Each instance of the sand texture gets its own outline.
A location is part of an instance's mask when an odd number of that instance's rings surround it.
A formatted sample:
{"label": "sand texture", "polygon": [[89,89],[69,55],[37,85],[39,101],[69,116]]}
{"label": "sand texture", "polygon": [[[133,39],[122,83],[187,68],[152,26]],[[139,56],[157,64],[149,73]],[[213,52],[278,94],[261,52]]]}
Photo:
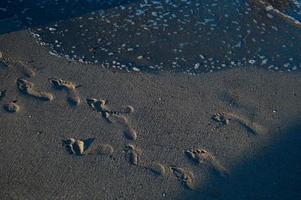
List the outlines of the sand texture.
{"label": "sand texture", "polygon": [[0,199],[103,199],[114,200],[134,199],[153,200],[166,199],[175,200],[214,199],[231,200],[235,199],[246,200],[252,199],[293,200],[301,199],[301,73],[297,71],[290,73],[273,72],[253,65],[211,73],[200,74],[194,76],[181,73],[165,73],[153,74],[138,72],[129,73],[117,70],[109,70],[96,65],[73,62],[49,54],[47,48],[39,45],[28,31],[20,31],[0,35],[0,145]]}

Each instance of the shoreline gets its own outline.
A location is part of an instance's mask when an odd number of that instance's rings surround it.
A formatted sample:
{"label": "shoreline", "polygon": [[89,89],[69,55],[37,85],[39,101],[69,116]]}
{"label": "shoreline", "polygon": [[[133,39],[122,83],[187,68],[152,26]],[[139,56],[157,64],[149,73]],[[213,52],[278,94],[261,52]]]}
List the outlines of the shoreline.
{"label": "shoreline", "polygon": [[[301,100],[301,86],[300,72],[282,73],[247,67],[197,75],[160,73],[156,75],[138,72],[130,73],[108,70],[95,65],[68,62],[64,59],[49,55],[46,47],[38,46],[27,30],[0,36],[1,51],[10,56],[12,60],[20,61],[32,67],[36,75],[28,77],[21,68],[14,65],[5,68],[1,67],[1,90],[7,90],[6,96],[1,99],[1,153],[1,194],[4,199],[133,199],[209,199],[216,195],[221,199],[239,199],[262,198],[279,199],[287,197],[297,199],[301,195],[297,189],[301,179],[298,175],[300,167],[298,163],[301,138],[296,133],[300,132]],[[112,118],[117,122],[109,123],[86,103],[87,98],[103,99],[107,101],[108,110],[117,111],[127,106],[133,106],[134,112],[126,116],[128,125],[137,132],[137,140],[129,139],[124,136],[124,124],[120,123],[118,117]],[[92,145],[110,144],[114,149],[112,155],[94,155],[78,156],[68,154],[61,141],[70,138],[83,139],[96,138]],[[251,134],[235,117],[227,125],[212,120],[212,116],[222,112],[230,112],[257,123],[267,129],[266,133]],[[53,100],[44,101],[27,92],[20,91],[16,82],[21,77],[33,83],[36,90],[53,94]],[[205,165],[196,165],[185,156],[184,150],[203,148],[210,153],[205,159]],[[56,90],[49,82],[49,78],[56,78],[72,82],[74,86],[61,90]],[[20,109],[17,113],[8,113],[3,108],[3,104],[16,99]],[[157,175],[148,169],[149,165],[155,162],[165,166],[164,171],[159,167],[161,175]],[[70,105],[67,100],[75,90],[81,101],[75,106]],[[219,163],[231,174],[226,178],[220,177],[216,171],[221,168],[215,163]],[[181,179],[184,175],[193,179],[193,186]],[[128,157],[137,156],[138,164],[132,164]],[[285,186],[287,178],[291,180],[291,186]],[[176,167],[185,170],[178,175],[180,170],[174,172]],[[251,176],[257,172],[260,176]],[[190,170],[194,175],[189,175]],[[203,192],[198,192],[201,187]]]}

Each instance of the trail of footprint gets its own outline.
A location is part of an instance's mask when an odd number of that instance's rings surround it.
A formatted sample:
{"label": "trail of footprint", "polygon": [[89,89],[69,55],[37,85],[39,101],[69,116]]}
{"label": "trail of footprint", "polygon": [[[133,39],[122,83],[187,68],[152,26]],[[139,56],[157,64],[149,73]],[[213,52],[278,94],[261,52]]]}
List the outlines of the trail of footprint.
{"label": "trail of footprint", "polygon": [[23,93],[36,98],[47,101],[53,100],[53,96],[52,94],[47,92],[41,91],[40,90],[35,88],[33,83],[24,79],[21,78],[17,80],[17,86],[19,90]]}
{"label": "trail of footprint", "polygon": [[198,149],[190,150],[185,151],[185,155],[190,159],[198,164],[206,163],[210,165],[223,177],[227,177],[229,174],[225,167],[210,153],[206,150],[201,148]]}
{"label": "trail of footprint", "polygon": [[67,92],[67,101],[72,105],[79,105],[81,101],[80,97],[77,90],[75,89],[79,86],[77,86],[73,83],[69,81],[66,81],[61,79],[53,78],[49,78],[49,81],[55,89],[64,90]]}
{"label": "trail of footprint", "polygon": [[17,104],[17,100],[13,100],[15,101],[11,101],[5,104],[4,104],[3,108],[8,112],[13,113],[18,112],[20,109],[19,105]]}
{"label": "trail of footprint", "polygon": [[261,125],[250,120],[245,117],[241,116],[238,115],[233,113],[228,112],[224,112],[222,113],[218,113],[212,118],[216,121],[217,121],[221,122],[225,124],[228,124],[231,119],[235,120],[245,127],[249,131],[255,135],[260,134],[264,134],[266,131],[266,129],[262,126]]}

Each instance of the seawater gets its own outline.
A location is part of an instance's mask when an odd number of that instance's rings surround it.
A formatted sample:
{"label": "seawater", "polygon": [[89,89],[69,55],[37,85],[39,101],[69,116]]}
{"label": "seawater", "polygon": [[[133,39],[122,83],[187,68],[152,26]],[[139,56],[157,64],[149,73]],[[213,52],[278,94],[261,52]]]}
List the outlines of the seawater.
{"label": "seawater", "polygon": [[[140,0],[123,3],[115,6],[98,9],[86,14],[30,29],[41,45],[46,45],[52,54],[64,57],[70,60],[98,64],[103,67],[131,71],[158,72],[162,71],[175,72],[182,72],[195,74],[245,66],[250,67],[256,66],[271,70],[288,72],[301,70],[301,10],[300,1],[294,0],[287,1],[261,0],[177,0]],[[94,1],[96,6],[98,1]]]}

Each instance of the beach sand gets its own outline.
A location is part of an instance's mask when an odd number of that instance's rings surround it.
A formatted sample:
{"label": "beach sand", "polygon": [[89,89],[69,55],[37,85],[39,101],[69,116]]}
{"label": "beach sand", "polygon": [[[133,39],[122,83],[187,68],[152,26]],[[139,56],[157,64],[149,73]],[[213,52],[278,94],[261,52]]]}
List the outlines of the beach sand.
{"label": "beach sand", "polygon": [[[49,54],[46,48],[37,44],[28,31],[21,31],[0,35],[0,49],[3,58],[0,67],[0,90],[5,92],[1,93],[0,126],[0,199],[154,199],[283,199],[301,199],[301,72],[284,73],[269,71],[250,66],[217,72],[196,75],[164,73],[152,74],[137,72],[129,73],[105,69],[99,66],[72,62]],[[68,152],[64,141],[73,138],[83,141],[87,147],[81,151]],[[56,87],[51,83],[52,79],[69,81],[64,86]],[[95,103],[88,105],[86,98],[95,98]],[[211,118],[219,112],[218,119]],[[90,145],[84,141],[90,138]],[[72,148],[80,148],[73,143]],[[24,86],[24,80],[30,83]],[[191,155],[187,155],[188,149]]]}

